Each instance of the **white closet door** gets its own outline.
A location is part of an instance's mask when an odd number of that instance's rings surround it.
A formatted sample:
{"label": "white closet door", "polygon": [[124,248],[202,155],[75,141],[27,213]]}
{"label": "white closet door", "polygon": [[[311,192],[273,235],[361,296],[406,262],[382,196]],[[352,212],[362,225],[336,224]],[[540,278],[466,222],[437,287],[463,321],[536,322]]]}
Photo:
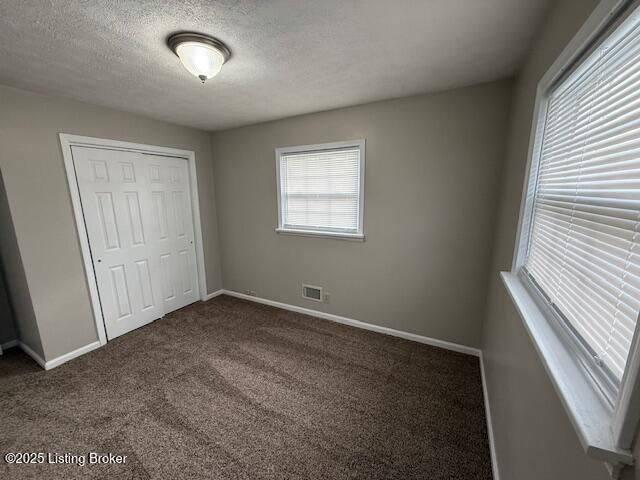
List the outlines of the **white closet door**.
{"label": "white closet door", "polygon": [[94,269],[97,280],[107,336],[111,339],[151,322],[163,315],[161,292],[154,279],[159,278],[160,267],[152,236],[152,207],[145,178],[144,159],[141,154],[126,152],[80,147],[72,147],[73,156],[81,199],[84,218],[89,238]]}
{"label": "white closet door", "polygon": [[154,244],[158,245],[158,258],[160,269],[162,299],[165,314],[199,300],[196,260],[189,179],[188,162],[184,159],[145,154],[146,176],[151,197]]}

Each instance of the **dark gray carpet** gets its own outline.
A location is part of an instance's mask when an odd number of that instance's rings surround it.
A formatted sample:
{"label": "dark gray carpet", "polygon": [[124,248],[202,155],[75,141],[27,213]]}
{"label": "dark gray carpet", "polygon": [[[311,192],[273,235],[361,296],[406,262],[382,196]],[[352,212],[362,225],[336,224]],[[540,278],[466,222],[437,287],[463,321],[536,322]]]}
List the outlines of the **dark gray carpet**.
{"label": "dark gray carpet", "polygon": [[12,349],[0,358],[0,452],[113,453],[128,456],[125,465],[8,465],[0,458],[0,478],[193,479],[491,479],[491,470],[478,359],[473,357],[224,296],[205,303],[197,303],[113,341],[106,346],[45,373],[19,349]]}

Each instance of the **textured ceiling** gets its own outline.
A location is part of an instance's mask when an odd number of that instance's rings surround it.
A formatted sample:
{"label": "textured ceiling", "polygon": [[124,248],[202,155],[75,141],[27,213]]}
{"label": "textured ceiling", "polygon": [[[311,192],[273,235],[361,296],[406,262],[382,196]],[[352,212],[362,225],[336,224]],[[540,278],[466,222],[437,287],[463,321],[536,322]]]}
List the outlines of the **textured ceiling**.
{"label": "textured ceiling", "polygon": [[[49,94],[60,95],[191,126],[213,130],[316,111],[478,83],[508,76],[519,67],[549,1],[543,0],[103,0],[0,0],[0,83]],[[167,35],[178,30],[193,30],[214,35],[228,44],[234,54],[219,76],[202,85],[184,69],[165,43]]]}

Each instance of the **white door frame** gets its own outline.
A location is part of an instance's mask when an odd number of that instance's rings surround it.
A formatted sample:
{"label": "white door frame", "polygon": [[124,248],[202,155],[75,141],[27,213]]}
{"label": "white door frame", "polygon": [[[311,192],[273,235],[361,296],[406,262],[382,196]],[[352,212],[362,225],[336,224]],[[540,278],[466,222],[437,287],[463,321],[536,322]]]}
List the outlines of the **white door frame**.
{"label": "white door frame", "polygon": [[98,291],[98,287],[90,252],[90,246],[83,215],[79,189],[72,154],[72,146],[79,146],[151,154],[181,158],[188,160],[193,222],[194,226],[196,259],[197,264],[200,299],[204,301],[207,297],[206,278],[198,193],[195,155],[193,151],[104,139],[61,133],[59,135],[69,187],[77,232],[84,264],[84,268],[90,295],[100,346],[107,344],[107,340],[102,311]]}

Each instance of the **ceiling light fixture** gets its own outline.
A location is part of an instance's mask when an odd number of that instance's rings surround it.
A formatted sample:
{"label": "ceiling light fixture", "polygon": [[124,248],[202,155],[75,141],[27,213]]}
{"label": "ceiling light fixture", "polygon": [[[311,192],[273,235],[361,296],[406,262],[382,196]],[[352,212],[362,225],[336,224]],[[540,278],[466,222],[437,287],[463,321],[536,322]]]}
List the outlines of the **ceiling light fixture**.
{"label": "ceiling light fixture", "polygon": [[223,64],[230,58],[231,53],[228,47],[223,43],[215,38],[202,34],[191,32],[182,32],[171,35],[167,40],[168,46],[179,58],[186,69],[192,74],[200,79],[203,84],[209,79],[217,75],[220,71]]}

